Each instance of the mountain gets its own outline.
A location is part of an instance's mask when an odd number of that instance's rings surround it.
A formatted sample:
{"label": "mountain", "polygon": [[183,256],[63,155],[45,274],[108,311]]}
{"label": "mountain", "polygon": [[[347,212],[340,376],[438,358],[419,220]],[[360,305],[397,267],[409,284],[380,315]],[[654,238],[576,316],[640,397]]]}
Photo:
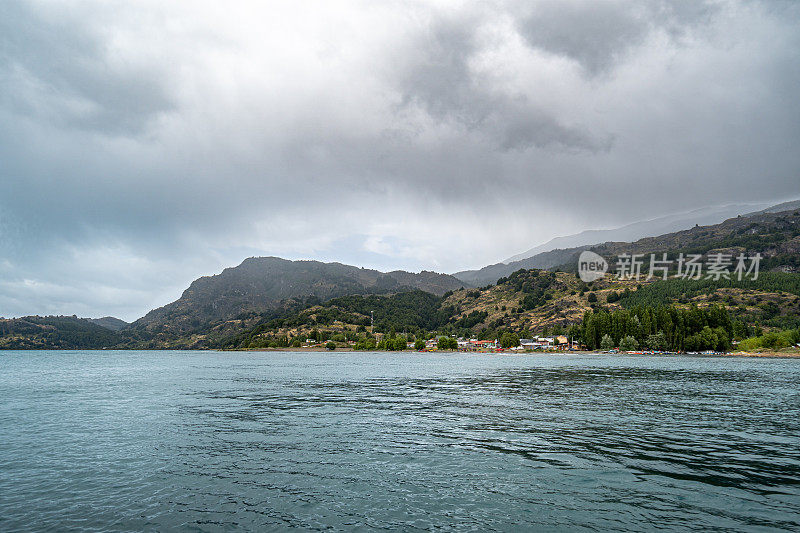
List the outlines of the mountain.
{"label": "mountain", "polygon": [[[367,334],[374,322],[375,333],[408,332],[417,335],[440,333],[494,337],[508,330],[520,333],[575,326],[589,310],[647,308],[652,310],[662,306],[723,305],[731,316],[748,327],[738,334],[742,339],[748,330],[798,328],[800,321],[800,205],[797,209],[774,212],[770,209],[714,224],[627,242],[613,242],[548,251],[520,261],[489,266],[475,273],[485,276],[485,286],[479,289],[462,287],[469,285],[449,275],[433,273],[383,272],[340,264],[311,261],[290,261],[273,257],[251,258],[219,274],[195,280],[177,301],[155,310],[129,326],[113,332],[125,323],[114,318],[82,319],[75,317],[30,317],[0,320],[0,349],[185,348],[237,348],[283,346],[322,336],[352,341]],[[667,254],[673,259],[678,253],[708,255],[715,253],[762,255],[759,279],[683,279],[619,280],[614,275],[586,284],[575,275],[578,255],[587,248],[604,257],[613,268],[619,254]],[[641,272],[648,272],[646,259]]]}
{"label": "mountain", "polygon": [[[771,207],[761,211],[737,216],[719,224],[704,226],[698,224],[693,228],[681,231],[663,234],[657,237],[647,237],[632,242],[608,241],[557,249],[539,253],[533,256],[507,263],[499,263],[476,270],[458,272],[453,275],[465,283],[475,286],[483,286],[493,283],[501,277],[507,276],[518,269],[553,269],[574,263],[582,250],[591,249],[602,255],[613,251],[628,250],[634,253],[668,252],[675,251],[692,243],[697,244],[700,240],[708,242],[709,249],[713,248],[713,239],[719,239],[730,236],[730,233],[750,224],[770,224],[792,214],[800,205],[800,201],[793,201]],[[657,249],[651,249],[653,243],[659,243]],[[584,233],[600,234],[602,231]],[[766,231],[763,227],[760,231]],[[613,247],[610,243],[616,243]]]}
{"label": "mountain", "polygon": [[91,322],[95,324],[103,327],[112,331],[119,331],[129,326],[129,323],[117,318],[109,316],[105,316],[107,317],[87,319]]}
{"label": "mountain", "polygon": [[[732,204],[700,209],[633,223],[618,228],[603,230],[589,230],[573,235],[554,238],[547,242],[504,260],[506,264],[523,260],[541,253],[557,249],[563,249],[614,241],[633,241],[646,237],[665,234],[691,228],[696,225],[708,225],[715,224],[744,213],[757,214],[765,212],[749,213],[755,207],[764,207],[769,204]],[[767,208],[775,212],[797,208],[793,204],[800,205],[800,201],[795,201]]]}
{"label": "mountain", "polygon": [[318,301],[324,302],[332,298],[355,294],[374,294],[400,292],[417,289],[437,295],[466,285],[453,276],[425,271],[416,274],[402,271],[384,272],[336,263],[326,263],[315,261],[292,261],[274,257],[253,257],[245,260],[239,266],[225,269],[218,275],[202,277],[194,281],[177,301],[152,311],[131,325],[131,329],[182,334],[219,322],[233,319],[248,314],[269,313],[277,311],[291,299]]}
{"label": "mountain", "polygon": [[768,212],[729,219],[722,223],[709,226],[699,226],[686,230],[669,234],[641,239],[632,243],[610,242],[586,248],[575,248],[563,251],[562,257],[569,257],[559,268],[572,272],[577,271],[577,257],[583,249],[589,249],[607,259],[612,268],[621,254],[642,254],[648,261],[650,254],[668,253],[674,258],[678,253],[699,254],[707,258],[710,253],[729,254],[734,257],[741,253],[750,256],[756,253],[761,254],[760,271],[800,272],[800,209],[775,213]]}
{"label": "mountain", "polygon": [[652,310],[669,304],[689,309],[694,305],[702,309],[714,305],[725,306],[733,319],[748,325],[741,334],[747,334],[747,328],[758,324],[775,328],[796,328],[800,323],[800,275],[780,272],[762,273],[758,280],[690,280],[678,279],[642,281],[617,279],[611,276],[586,284],[570,273],[533,270],[518,270],[495,285],[478,289],[460,289],[438,297],[419,291],[389,295],[357,295],[339,298],[243,329],[225,338],[217,338],[218,346],[226,348],[262,348],[288,346],[294,342],[301,343],[310,337],[319,341],[333,340],[344,346],[346,341],[356,341],[372,336],[370,326],[374,321],[374,333],[406,333],[427,338],[430,332],[486,339],[498,339],[502,331],[512,331],[523,335],[568,332],[573,325],[580,324],[586,312],[602,309],[612,311],[645,307]]}

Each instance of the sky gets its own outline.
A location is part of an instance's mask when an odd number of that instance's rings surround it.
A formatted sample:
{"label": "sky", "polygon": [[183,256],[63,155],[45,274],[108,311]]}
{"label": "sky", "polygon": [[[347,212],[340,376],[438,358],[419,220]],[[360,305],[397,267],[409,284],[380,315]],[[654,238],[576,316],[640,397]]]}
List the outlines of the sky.
{"label": "sky", "polygon": [[559,236],[726,203],[777,202],[800,197],[800,5],[791,1],[596,1],[364,2],[69,1],[0,1],[0,317],[40,314],[112,315],[131,321],[179,297],[192,280],[258,255],[334,261],[381,269],[454,271],[485,266]]}

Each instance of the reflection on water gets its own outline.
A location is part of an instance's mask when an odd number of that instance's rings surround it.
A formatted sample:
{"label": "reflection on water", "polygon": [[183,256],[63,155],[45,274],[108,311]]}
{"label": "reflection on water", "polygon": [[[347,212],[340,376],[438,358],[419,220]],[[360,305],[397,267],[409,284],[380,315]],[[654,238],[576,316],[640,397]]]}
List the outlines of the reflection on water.
{"label": "reflection on water", "polygon": [[800,361],[739,359],[578,356],[494,356],[407,354],[243,354],[136,352],[110,353],[6,352],[0,356],[0,427],[7,436],[0,443],[0,530],[56,528],[167,529],[400,528],[404,530],[449,527],[480,530],[669,529],[735,530],[759,528],[797,530],[800,517]]}

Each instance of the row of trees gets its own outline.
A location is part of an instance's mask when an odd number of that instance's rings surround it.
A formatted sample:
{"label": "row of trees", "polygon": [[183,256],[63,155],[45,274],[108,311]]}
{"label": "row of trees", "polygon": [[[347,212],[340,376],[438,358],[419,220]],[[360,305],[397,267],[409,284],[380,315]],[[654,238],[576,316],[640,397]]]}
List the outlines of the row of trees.
{"label": "row of trees", "polygon": [[746,351],[761,349],[775,350],[789,347],[800,343],[800,328],[795,329],[778,331],[771,331],[758,336],[748,338],[742,341],[739,346],[740,349]]}
{"label": "row of trees", "polygon": [[648,348],[654,350],[689,351],[717,350],[721,351],[730,349],[735,328],[726,308],[715,305],[706,308],[700,308],[693,306],[687,309],[673,306],[662,306],[657,308],[638,306],[631,309],[621,309],[610,312],[603,310],[586,312],[581,326],[581,339],[588,349],[610,349],[618,346],[621,350],[634,350],[640,348]]}

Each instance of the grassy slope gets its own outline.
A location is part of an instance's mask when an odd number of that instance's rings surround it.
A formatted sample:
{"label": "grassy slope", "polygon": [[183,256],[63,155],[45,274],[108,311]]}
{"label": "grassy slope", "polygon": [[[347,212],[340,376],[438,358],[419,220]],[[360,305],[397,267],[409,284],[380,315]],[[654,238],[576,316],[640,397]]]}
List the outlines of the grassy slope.
{"label": "grassy slope", "polygon": [[[540,331],[558,324],[565,327],[580,322],[585,311],[598,306],[613,309],[638,305],[657,305],[672,304],[680,306],[722,304],[729,308],[734,318],[766,326],[795,327],[800,323],[800,274],[774,274],[763,278],[760,284],[733,286],[702,281],[688,282],[677,280],[641,282],[623,281],[609,278],[586,285],[571,274],[531,270],[518,274],[515,278],[484,289],[465,289],[452,292],[441,299],[432,298],[424,304],[397,305],[402,296],[344,299],[306,309],[282,321],[272,321],[251,329],[243,328],[238,340],[271,339],[282,337],[307,337],[313,330],[354,334],[364,331],[364,326],[369,324],[369,309],[376,310],[377,331],[388,331],[391,324],[397,331],[435,330],[462,333],[467,326],[475,334],[485,328]],[[399,318],[397,322],[383,321],[388,312]],[[415,317],[409,311],[417,311],[428,318]],[[549,280],[537,287],[538,280]],[[590,302],[591,294],[595,296],[597,302]]]}

